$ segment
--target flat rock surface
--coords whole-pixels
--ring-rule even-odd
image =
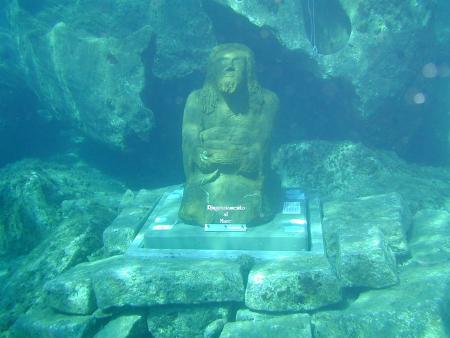
[[[450,284],[450,266],[448,263],[434,266],[420,266],[416,264],[404,268],[400,275],[401,283],[388,289],[380,290],[373,290],[363,293],[346,310],[336,311],[327,311],[318,313],[313,316],[314,337],[318,338],[333,337],[339,338],[354,337],[368,338],[383,337],[397,338],[412,337],[448,337],[448,306],[450,299],[448,291]]]
[[[202,337],[206,334],[219,333],[225,322],[227,322],[230,312],[230,308],[216,305],[207,305],[205,306],[192,306],[188,308],[184,307],[175,306],[160,308],[162,307],[150,309],[147,319],[148,328],[154,338],[181,337]],[[218,324],[217,328],[212,327]]]
[[[276,318],[272,318],[262,321],[239,321],[226,324],[219,338],[234,338],[238,337],[255,338],[271,338],[275,337],[292,338],[307,338],[312,337],[311,333],[310,316],[306,314],[295,314],[291,315],[280,316]]]
[[[406,235],[411,225],[411,215],[409,209],[405,204],[401,195],[397,193],[388,193],[357,198],[357,199],[342,201],[337,200],[324,204],[324,214],[327,219],[337,218],[341,219],[344,226],[346,222],[351,222],[352,226],[358,226],[358,229],[368,229],[374,226],[378,227],[383,233],[387,243],[395,254],[400,255],[408,255],[408,248],[406,239]]]
[[[147,329],[147,327],[144,316],[139,315],[124,315],[111,320],[93,337],[96,338],[150,338],[151,336]]]
[[[195,304],[213,302],[238,302],[243,301],[244,289],[243,281],[238,264],[232,262],[218,261],[213,262],[192,260],[175,259],[157,260],[145,260],[128,257],[120,257],[110,261],[101,269],[93,274],[93,286],[99,308],[104,308],[122,306],[145,306],[169,304]]]
[[[450,213],[444,210],[425,209],[420,211],[413,217],[413,225],[410,237],[410,246],[412,255],[415,260],[425,263],[432,263],[450,261]]]
[[[246,304],[250,309],[264,311],[306,311],[318,309],[318,308],[340,302],[342,298],[340,283],[331,268],[326,258],[322,256],[305,256],[300,258],[279,260],[259,264],[254,266],[250,272],[245,297]]]
[[[162,189],[150,190],[141,189],[132,200],[127,202],[127,205],[122,209],[120,213],[108,227],[107,227],[103,233],[103,241],[106,252],[111,255],[123,254],[135,238],[137,233],[145,222],[154,207],[167,188]]]
[[[345,286],[380,288],[396,284],[398,282],[396,258],[393,251],[403,258],[408,252],[405,234],[409,226],[410,220],[409,211],[403,204],[401,196],[395,193],[380,195],[363,197],[345,201],[331,201],[324,204],[324,212],[323,229],[326,251],[331,263],[336,271],[339,278]]]
[[[89,316],[74,316],[59,314],[49,310],[36,310],[20,316],[12,328],[12,333],[13,337],[42,338],[42,337],[63,338],[82,338],[90,335],[93,323],[93,319]]]
[[[49,306],[58,311],[64,313],[77,315],[88,315],[93,313],[97,308],[96,302],[89,273],[81,268],[76,267],[69,272],[61,274],[61,275],[44,285],[44,289],[46,297],[46,301]]]

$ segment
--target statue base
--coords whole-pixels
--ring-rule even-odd
[[[262,258],[270,258],[303,255],[309,252],[323,253],[320,208],[318,199],[307,200],[304,195],[297,189],[287,189],[285,201],[281,212],[277,214],[270,222],[252,227],[248,227],[244,224],[207,224],[203,227],[183,223],[178,217],[178,212],[183,194],[183,186],[163,195],[143,226],[140,232],[128,250],[126,254],[139,256],[199,257],[231,258],[246,255]]]

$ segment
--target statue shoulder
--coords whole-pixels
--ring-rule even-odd
[[[186,102],[186,106],[188,105],[197,104],[199,101],[200,103],[201,93],[201,89],[200,89],[192,91],[190,94],[189,94]]]
[[[274,113],[277,111],[278,111],[279,104],[279,100],[277,95],[273,92],[269,90],[265,89],[263,89],[263,94],[265,106],[271,111]]]

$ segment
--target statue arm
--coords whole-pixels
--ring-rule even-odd
[[[270,151],[270,143],[272,136],[272,132],[276,114],[278,110],[279,104],[278,97],[273,92],[265,91],[264,96],[264,104],[262,112],[258,119],[258,136],[254,143],[250,144],[246,150],[247,154],[242,161],[239,172],[245,176],[263,176],[267,166],[269,165]]]
[[[193,174],[195,167],[195,157],[197,154],[197,150],[200,145],[201,119],[201,112],[196,92],[192,92],[189,96],[187,100],[183,116],[182,133],[182,141],[183,163],[186,177],[189,178]]]

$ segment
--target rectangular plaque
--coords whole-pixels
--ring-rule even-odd
[[[205,224],[204,230],[210,232],[243,232],[247,231],[247,229],[246,224]]]
[[[285,214],[301,214],[301,202],[299,201],[294,201],[290,202],[286,201],[283,205],[283,209],[282,213]]]

